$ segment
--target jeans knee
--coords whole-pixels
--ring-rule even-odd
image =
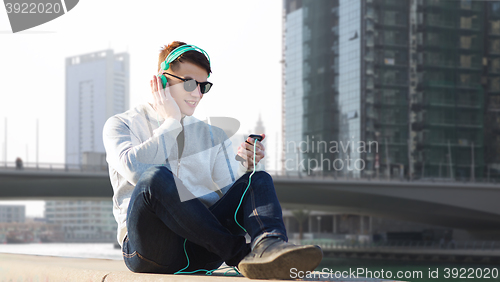
[[[163,166],[153,166],[146,170],[141,176],[136,186],[144,189],[148,189],[150,193],[155,193],[159,192],[164,193],[177,193],[174,177],[171,171],[167,168]]]
[[[251,183],[257,185],[255,186],[259,186],[269,184],[271,183],[272,185],[273,181],[271,175],[265,171],[258,171],[254,173],[254,174],[251,178]]]

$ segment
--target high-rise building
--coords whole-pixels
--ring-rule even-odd
[[[488,4],[486,18],[484,25],[485,33],[487,36],[486,48],[488,57],[486,71],[488,75],[487,80],[487,93],[485,101],[486,105],[485,110],[485,132],[484,136],[485,140],[485,157],[484,161],[486,165],[486,179],[494,178],[500,180],[500,2],[492,2]]]
[[[0,222],[3,223],[24,223],[25,221],[25,205],[0,205]]]
[[[129,106],[129,53],[114,54],[112,49],[66,58],[66,150],[65,159],[66,165],[106,165],[104,157],[105,150],[102,140],[102,129],[107,119],[114,115],[128,110]],[[100,158],[95,154],[101,154]]]
[[[285,112],[283,121],[284,131],[283,145],[284,155],[282,166],[287,171],[300,171],[304,158],[313,158],[320,159],[319,152],[312,150],[315,144],[314,140],[333,140],[337,138],[338,132],[338,124],[334,121],[338,120],[338,18],[337,1],[323,0],[314,1],[286,0],[284,4],[284,64],[285,79],[284,104]],[[333,158],[334,154],[328,151],[322,153],[325,158]],[[306,138],[309,142],[303,142]]]
[[[285,19],[284,54],[285,67],[284,140],[285,158],[304,158],[302,170],[318,168],[329,171],[340,170],[340,161],[335,167],[325,168],[320,158],[343,161],[341,172],[355,176],[403,176],[410,179],[421,178],[477,179],[499,176],[500,166],[500,113],[500,1],[400,0],[326,1],[284,0]],[[291,151],[290,143],[297,144],[301,142],[309,148],[299,153]]]
[[[93,170],[107,170],[102,132],[106,120],[113,115],[124,112],[129,109],[129,53],[123,53],[115,54],[112,49],[66,58],[66,148],[65,161],[67,166]],[[46,215],[48,223],[60,224],[66,241],[93,242],[111,242],[115,240],[116,224],[112,211],[112,199],[108,201],[46,201]]]

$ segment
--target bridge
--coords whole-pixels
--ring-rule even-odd
[[[278,197],[283,207],[291,209],[304,209],[330,211],[355,214],[366,214],[469,230],[477,232],[498,232],[500,228],[500,185],[491,183],[414,181],[396,180],[359,179],[290,175],[270,172],[273,178]],[[63,200],[73,199],[86,200],[111,199],[113,192],[106,168],[72,167],[63,165],[41,164],[37,167],[27,166],[17,170],[14,164],[0,167],[0,200]]]

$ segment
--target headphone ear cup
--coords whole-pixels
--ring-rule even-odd
[[[164,60],[161,64],[161,66],[160,66],[162,70],[167,70],[169,68],[169,64],[167,64]]]

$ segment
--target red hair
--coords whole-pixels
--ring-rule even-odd
[[[211,72],[210,64],[206,56],[202,53],[197,51],[192,50],[183,53],[178,57],[170,64],[170,68],[175,71],[177,70],[180,62],[188,62],[196,65],[206,70],[209,75]],[[179,41],[174,41],[168,45],[164,45],[159,55],[158,64],[158,73],[161,69],[161,63],[167,58],[168,54],[178,47],[187,44]]]

